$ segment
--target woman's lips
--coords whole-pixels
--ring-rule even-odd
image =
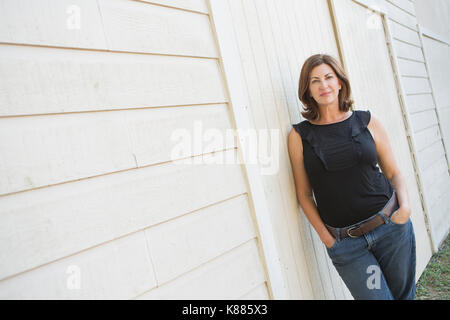
[[[331,94],[331,92],[326,92],[328,93],[324,93],[319,96],[325,96]]]

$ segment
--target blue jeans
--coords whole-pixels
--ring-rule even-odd
[[[416,260],[416,250],[414,230],[410,219],[405,224],[395,224],[381,212],[376,213],[383,217],[385,224],[379,226],[373,230],[358,238],[345,237],[341,239],[337,238],[332,247],[327,249],[328,254],[340,276],[355,299],[371,300],[378,299],[384,300],[399,299],[414,299],[416,290],[415,280]],[[356,226],[370,218],[355,224]],[[391,214],[397,210],[398,206]]]

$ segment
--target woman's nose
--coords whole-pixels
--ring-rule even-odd
[[[321,81],[320,84],[320,88],[327,88],[328,86],[328,85],[327,81],[323,80],[325,81]]]

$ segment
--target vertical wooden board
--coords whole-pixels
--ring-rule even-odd
[[[191,163],[169,162],[156,166],[151,166],[136,170],[130,170],[65,184],[18,193],[0,198],[0,261],[6,262],[0,264],[0,279],[28,270],[102,243],[148,227],[229,198],[247,192],[245,183],[239,164],[233,165],[216,164],[203,162],[200,157],[195,157]],[[229,157],[235,156],[235,149],[221,153],[217,153],[213,159],[222,160],[222,156]],[[173,202],[173,195],[177,195],[177,200]],[[226,178],[227,183],[218,183]]]
[[[284,75],[283,68],[287,68],[291,69],[290,73],[294,70],[298,69],[299,65],[281,67],[280,64],[286,64],[286,62],[281,62],[279,56],[284,56],[287,48],[292,46],[295,41],[283,42],[287,41],[271,33],[280,34],[287,33],[279,31],[279,17],[285,16],[285,12],[281,13],[277,16],[268,12],[275,12],[275,8],[270,7],[266,8],[255,1],[257,14],[258,12],[260,31],[263,39],[263,48],[257,48],[254,52],[264,52],[268,61],[267,66],[270,76],[273,89],[273,102],[269,104],[268,110],[275,109],[277,113],[278,122],[277,126],[281,128],[282,136],[286,137],[292,127],[291,123],[292,119],[290,115],[285,113],[286,106],[286,102],[294,103],[291,100],[285,101],[284,94],[294,95],[297,90],[292,87],[297,85],[297,78],[294,82],[288,78],[288,75]],[[293,216],[287,215],[285,219],[290,229],[290,245],[293,249],[293,255],[296,263],[295,267],[298,273],[299,285],[301,289],[302,298],[306,298],[313,294],[313,291],[309,277],[308,265],[305,250],[311,250],[302,244],[301,228],[299,228],[299,215]],[[292,174],[290,170],[279,170],[278,176],[280,187],[290,185],[292,189],[291,198],[287,198],[288,192],[281,192],[282,198],[286,204],[286,213],[298,212],[298,206]],[[282,143],[280,152],[282,156],[280,160],[281,164],[280,168],[289,168],[290,164],[286,143]],[[299,15],[306,11],[305,4],[299,8],[300,2],[288,2],[287,7],[294,11],[298,10]],[[326,32],[332,25],[327,25],[329,16],[325,15],[320,15],[324,17],[324,32],[321,29],[322,39],[330,35]],[[325,2],[314,2],[320,11],[327,9]],[[294,34],[299,37],[305,36],[305,31],[301,29],[293,29]],[[297,101],[289,108],[298,108]],[[271,31],[271,26],[277,26],[275,30]],[[330,50],[336,49],[330,43]],[[275,119],[269,115],[268,119]],[[263,23],[263,21],[268,21],[271,23]],[[301,52],[297,56],[301,57]],[[263,74],[260,78],[265,78]],[[319,46],[316,42],[314,45]]]
[[[212,59],[205,59],[135,54],[98,52],[32,47],[23,47],[0,45],[0,115],[23,115],[131,108],[226,102],[226,99],[218,62]]]
[[[182,9],[190,10],[194,11],[208,14],[209,12],[205,0],[140,0],[142,1],[150,3],[160,4],[166,6],[174,7]]]
[[[241,1],[242,6],[238,8],[244,13],[247,30],[249,37],[251,50],[248,57],[256,66],[255,72],[252,76],[255,80],[255,91],[250,91],[249,95],[257,95],[260,99],[259,108],[255,105],[249,104],[253,110],[253,114],[260,113],[264,115],[265,122],[257,125],[259,128],[263,128],[264,132],[270,131],[271,139],[275,138],[279,142],[285,135],[283,132],[280,136],[280,116],[277,112],[279,108],[279,100],[275,98],[274,86],[275,86],[273,79],[275,71],[270,69],[269,65],[276,63],[270,53],[270,49],[265,46],[259,13],[261,10],[262,3],[257,4],[255,1]],[[284,214],[287,210],[287,204],[280,187],[280,160],[282,168],[286,166],[285,160],[284,145],[280,147],[280,143],[274,144],[273,140],[269,141],[264,141],[261,135],[259,142],[259,146],[263,148],[270,148],[271,156],[277,158],[276,167],[272,162],[272,169],[270,174],[263,174],[263,181],[270,204],[271,212],[277,212],[277,217],[272,216],[271,222],[275,225],[279,237],[282,235],[284,239],[279,241],[290,243],[292,240],[292,234],[298,234],[298,230],[289,230],[289,216],[279,220],[280,211]],[[280,245],[279,248],[285,258],[283,263],[286,269],[295,269],[293,253],[291,247]],[[296,298],[295,293],[303,291],[297,287],[301,286],[299,280],[294,278],[286,281],[292,296]],[[260,162],[260,168],[264,167]],[[285,231],[282,234],[279,230]],[[283,154],[280,158],[280,153]]]
[[[7,299],[129,299],[144,291],[156,286],[156,282],[146,246],[143,232],[139,232],[129,236],[112,241],[100,246],[90,249],[7,279],[0,281],[0,299]]]
[[[394,152],[397,164],[406,180],[412,213],[412,219],[416,233],[417,245],[417,255],[418,265],[422,265],[432,255],[423,211],[408,141],[406,135],[402,112],[390,58],[390,54],[386,45],[386,38],[381,22],[381,17],[377,15],[381,28],[359,28],[365,23],[364,8],[350,1],[345,1],[336,1],[336,10],[340,28],[339,32],[342,36],[343,50],[348,62],[348,71],[351,81],[353,96],[357,106],[367,106],[362,109],[369,109],[373,115],[380,119],[388,133],[391,146]]]
[[[207,300],[225,299],[230,300],[237,299],[266,280],[264,272],[258,252],[257,244],[256,240],[250,240],[229,252],[185,274],[166,284],[149,291],[137,297],[137,299],[144,300],[170,299]]]
[[[150,228],[145,231],[148,246],[152,259],[158,286],[224,253],[256,236],[250,213],[247,196],[240,196],[200,210]]]
[[[96,1],[88,0],[2,0],[0,3],[0,42],[52,46],[56,46],[97,49],[107,49],[101,18]]]
[[[285,127],[282,122],[288,116],[277,110],[285,104],[288,89],[282,87],[285,82],[291,81],[287,77],[300,71],[301,61],[299,57],[306,56],[302,51],[307,50],[308,54],[313,53],[312,47],[337,51],[331,26],[328,8],[325,1],[318,3],[278,2],[274,3],[270,1],[266,2],[266,6],[257,1],[229,1],[235,27],[236,40],[240,51],[250,105],[254,121],[257,127],[284,127],[290,129],[291,125],[287,121]],[[298,27],[299,23],[295,17],[311,10],[318,12],[317,17],[321,17],[325,26],[319,29],[320,37],[310,37],[310,47],[301,47],[299,39],[308,35],[304,28]],[[271,191],[267,193],[271,213],[278,211],[282,202],[288,212],[299,210],[295,199],[290,201],[275,187],[280,183],[270,177],[265,177],[265,189]],[[305,255],[296,249],[293,253],[285,251],[286,256],[294,254],[296,260],[299,279],[305,279],[305,273],[299,270],[306,269],[305,258],[298,255]],[[300,242],[301,237],[291,235],[291,239],[278,241],[288,241],[293,248],[300,248],[295,243]],[[283,173],[278,174],[278,181],[282,181],[283,186],[292,181]],[[278,74],[286,62],[279,58],[280,54],[286,56],[286,52],[288,57],[286,68],[282,75]],[[277,230],[285,230],[281,226],[281,221],[274,222]],[[311,295],[311,290],[309,286],[305,290],[305,296]],[[272,25],[280,31],[273,35]],[[295,79],[293,85],[296,86],[299,79]],[[296,94],[292,90],[289,94]],[[290,227],[295,225],[289,222]],[[297,98],[293,95],[295,103]],[[297,15],[292,13],[297,10]],[[290,236],[286,232],[285,237]],[[273,46],[275,40],[277,45]],[[284,151],[287,156],[287,150]],[[286,221],[290,218],[286,217]]]
[[[208,16],[142,2],[122,0],[98,0],[100,9],[103,19],[104,28],[109,47],[113,50],[165,54],[183,55],[205,57],[219,57],[216,48]]]

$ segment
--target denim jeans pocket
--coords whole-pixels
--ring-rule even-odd
[[[332,246],[329,248],[326,246],[325,247],[327,250],[328,251],[334,250],[336,247],[339,241],[336,239],[335,240]]]
[[[397,212],[399,208],[397,208],[397,209],[393,211],[389,217],[389,224],[397,226],[404,226],[409,222],[409,218],[406,222],[402,223],[397,223],[393,221],[392,220],[393,215]]]

